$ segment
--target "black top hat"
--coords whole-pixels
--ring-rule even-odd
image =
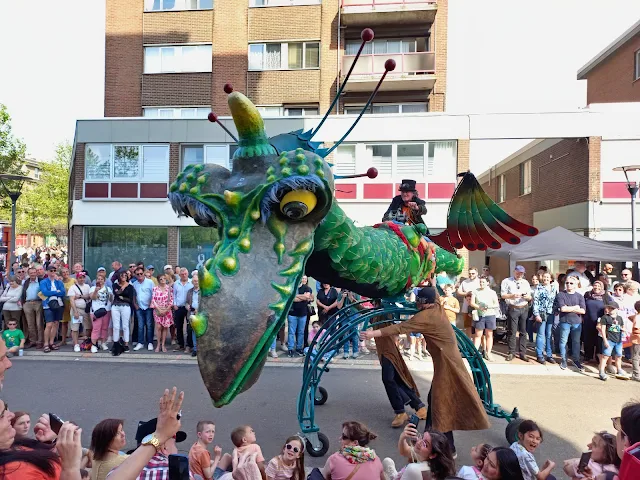
[[[400,192],[411,192],[416,191],[416,182],[415,180],[407,179],[403,179],[399,189]]]
[[[157,417],[146,422],[141,421],[139,422],[135,437],[137,445],[139,446],[144,438],[149,435],[155,432],[157,427]],[[182,431],[178,431],[175,437],[176,444],[185,441],[187,437],[186,433]]]

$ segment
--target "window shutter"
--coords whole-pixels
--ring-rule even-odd
[[[169,147],[165,145],[155,145],[151,146],[143,146],[143,180],[150,181],[167,182],[169,175]]]
[[[397,157],[396,174],[399,176],[413,178],[411,177],[416,177],[420,178],[424,177],[425,164],[424,159],[424,144],[399,144],[397,147]]]
[[[352,175],[356,173],[356,162],[355,145],[341,145],[336,150],[334,169],[334,173],[338,175]]]

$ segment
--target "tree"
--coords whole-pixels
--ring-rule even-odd
[[[72,150],[72,145],[67,142],[57,145],[55,157],[51,162],[43,162],[39,165],[41,170],[39,182],[26,184],[17,205],[19,214],[17,221],[17,231],[24,233],[33,233],[45,236],[50,235],[63,236],[67,231],[69,175],[70,170]]]
[[[6,106],[0,103],[0,173],[20,175],[24,163],[26,148],[25,144],[20,140],[14,137],[12,133],[11,122],[11,118],[6,108]],[[2,188],[0,190],[0,219],[10,220],[11,202]],[[7,182],[9,187],[13,187],[12,182]]]

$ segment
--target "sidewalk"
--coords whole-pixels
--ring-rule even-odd
[[[109,351],[101,351],[95,354],[88,352],[74,353],[71,345],[61,346],[60,350],[45,353],[41,350],[31,349],[25,350],[23,357],[14,356],[11,361],[44,361],[48,360],[150,364],[190,364],[197,365],[197,359],[189,354],[179,352],[157,353],[144,349],[136,352],[132,350],[114,358]],[[494,362],[485,362],[491,375],[561,376],[590,376],[597,380],[597,369],[592,365],[585,365],[587,372],[581,373],[571,366],[566,370],[561,370],[558,364],[551,364],[541,365],[535,361],[535,355],[529,352],[529,361],[525,362],[517,358],[508,363],[505,359],[505,345],[497,345],[493,354]],[[335,357],[331,362],[329,368],[377,370],[381,368],[374,349],[369,354],[361,355],[356,359],[343,359],[341,354]],[[301,357],[288,358],[285,351],[279,350],[277,359],[267,357],[266,367],[301,368],[305,359]],[[425,373],[433,373],[433,365],[430,356],[421,361],[416,359],[410,360],[405,356],[404,358],[411,371]],[[630,365],[622,366],[630,372]]]

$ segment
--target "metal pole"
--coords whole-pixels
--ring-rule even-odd
[[[635,183],[628,184],[628,190],[631,196],[631,224],[632,244],[632,248],[637,249],[636,232],[636,218],[635,214],[636,198],[639,188]]]
[[[10,248],[9,254],[7,256],[9,259],[8,271],[12,274],[11,270],[16,257],[15,255],[16,243],[16,205],[19,195],[11,194],[10,197],[12,201],[12,226]]]

